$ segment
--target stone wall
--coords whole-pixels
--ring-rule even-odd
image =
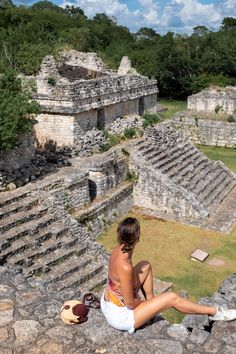
[[[105,116],[105,125],[109,125],[110,123],[114,122],[116,118],[122,116],[132,114],[138,114],[139,112],[139,99],[133,99],[135,100],[126,101],[115,104],[114,105],[106,106],[104,110]]]
[[[156,113],[157,111],[157,99],[156,94],[152,94],[148,96],[145,96],[144,99],[144,112]]]
[[[181,131],[195,144],[201,144],[206,145],[227,147],[236,148],[236,123],[232,122],[233,123],[218,121],[208,120],[193,118],[189,118],[184,116],[184,114],[179,113],[174,116],[172,122],[173,126],[177,129]]]
[[[54,186],[50,191],[51,195],[57,198],[58,203],[70,212],[74,208],[81,209],[91,201],[89,191],[88,177],[88,173],[79,171],[75,169],[71,171],[69,176],[65,177],[59,186]]]
[[[54,87],[49,85],[48,92],[38,93],[35,97],[42,107],[43,111],[66,113],[77,113],[88,110],[105,107],[119,102],[131,100],[141,97],[152,95],[157,95],[158,91],[155,80],[150,80],[146,77],[138,75],[120,76],[115,75],[108,77],[88,80],[86,81],[77,81],[73,83],[68,82],[64,79],[58,81]]]
[[[161,176],[154,175],[148,170],[147,166],[140,167],[135,169],[134,169],[139,176],[138,182],[135,184],[133,196],[134,200],[134,205],[139,207],[143,207],[155,211],[155,215],[165,218],[176,220],[180,220],[187,223],[191,221],[193,223],[202,218],[200,211],[196,209],[192,203],[187,199],[187,192],[185,196],[181,194],[174,184],[171,184],[165,176]]]
[[[108,157],[107,160],[101,161],[99,163],[92,165],[88,167],[89,171],[90,193],[93,197],[93,198],[97,196],[101,196],[107,192],[111,189],[116,187],[123,182],[126,176],[127,166],[127,162],[125,158]]]
[[[188,101],[187,108],[192,110],[208,112],[214,112],[221,111],[227,114],[231,114],[235,113],[236,107],[236,87],[230,87],[222,88],[210,88],[188,97]]]
[[[0,151],[0,171],[5,171],[16,170],[26,165],[31,161],[35,154],[35,139],[33,135],[23,135],[23,136],[19,138],[17,145],[13,150],[8,151],[4,152],[5,151]]]
[[[98,127],[98,114],[97,110],[89,110],[91,111],[82,112],[78,114],[75,115],[75,124],[73,132],[75,141],[80,137],[81,137],[81,128],[82,130],[82,131],[86,132],[93,129]],[[78,127],[78,131],[77,129]]]
[[[34,125],[35,132],[37,139],[37,144],[38,148],[46,148],[52,146],[61,146],[65,145],[74,144],[75,140],[75,136],[74,132],[75,128],[75,117],[71,115],[50,114],[46,113],[43,113],[37,116],[37,121],[38,123]]]
[[[80,224],[85,226],[90,232],[90,235],[93,239],[100,235],[105,229],[113,223],[119,218],[126,215],[130,210],[133,205],[133,187],[132,183],[127,183],[123,184],[117,188],[110,191],[106,196],[106,198],[98,199],[96,203],[85,209],[81,210],[81,212],[74,215]]]

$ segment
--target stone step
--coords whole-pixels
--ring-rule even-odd
[[[215,180],[217,180],[221,175],[223,170],[217,169],[215,173],[210,176],[208,177],[210,178],[205,178],[204,180],[200,180],[196,185],[196,188],[193,190],[196,195],[199,195],[204,192],[204,191],[208,186],[210,184]]]
[[[18,239],[27,235],[32,235],[37,232],[42,228],[53,223],[55,220],[55,216],[48,213],[46,214],[45,214],[39,219],[28,221],[21,225],[18,225],[7,231],[2,233],[1,238],[1,249],[6,249],[4,248],[9,247],[12,242]]]
[[[150,143],[145,141],[142,141],[136,145],[138,149],[139,153],[141,151],[143,151],[148,148],[150,147]]]
[[[6,207],[5,206],[18,201],[24,198],[28,195],[29,195],[32,190],[32,186],[31,189],[27,184],[26,186],[18,188],[16,190],[5,192],[0,193],[0,208]]]
[[[211,227],[219,231],[229,233],[230,231],[236,223],[236,186],[234,186],[230,192],[222,199],[222,201],[217,207],[210,215],[207,221],[206,222],[206,226]]]
[[[155,150],[155,152],[150,155],[146,156],[146,160],[148,163],[152,163],[153,161],[153,160],[157,159],[161,160],[162,159],[167,155],[166,151]]]
[[[170,156],[175,153],[179,150],[179,147],[173,147],[175,148],[170,148],[167,152],[167,150],[162,151],[164,150],[159,151],[161,150],[155,150],[155,151],[152,155],[148,156],[149,161],[151,161],[157,157],[156,161],[157,160],[161,160],[166,157],[168,156],[166,155]]]
[[[9,230],[14,227],[19,226],[28,221],[35,220],[39,219],[40,218],[45,214],[48,209],[48,207],[41,205],[37,205],[32,209],[28,211],[21,211],[13,214],[5,218],[1,221],[0,232],[8,231]]]
[[[62,263],[69,258],[75,255],[79,256],[87,251],[87,246],[76,244],[72,247],[67,248],[62,244],[60,248],[56,247],[60,245],[55,245],[54,250],[52,247],[50,252],[46,254],[41,253],[39,257],[35,259],[33,264],[23,269],[23,274],[39,275],[46,272],[59,264]],[[79,241],[77,238],[77,243],[79,243]],[[49,249],[46,250],[49,251]]]
[[[180,158],[180,159],[182,162],[184,158],[186,155],[186,157],[192,154],[192,146],[190,145],[189,147],[188,145],[184,151],[182,151],[179,149],[177,149],[175,153],[171,154],[167,154],[169,155],[165,158],[161,160],[157,160],[153,161],[153,165],[157,168],[159,169],[168,164]]]
[[[72,237],[66,229],[63,233],[62,230],[60,233],[53,235],[43,242],[41,244],[36,241],[32,243],[32,248],[28,247],[22,252],[15,255],[8,259],[8,263],[21,265],[27,267],[27,266],[31,267],[32,263],[36,264],[41,258],[47,260],[47,256],[51,257],[51,254],[57,253],[56,251],[61,249],[63,250],[68,249],[71,247],[73,248],[78,241],[78,237]]]
[[[174,183],[179,184],[183,187],[187,189],[189,188],[189,183],[188,181],[196,176],[196,171],[195,167],[192,163],[187,160],[185,160],[184,163],[180,163],[178,164],[178,168],[172,170],[168,172],[168,176],[169,178],[173,178]]]
[[[103,289],[104,289],[107,282],[107,270],[102,270],[102,271],[95,275],[90,279],[86,282],[80,285],[79,290],[80,288],[81,293],[85,293],[93,291],[93,292],[101,294],[102,292],[103,294]]]
[[[9,243],[9,246],[5,248],[5,249],[1,251],[1,258],[7,259],[12,256],[16,255],[26,250],[34,248],[44,242],[52,238],[56,239],[62,236],[67,230],[64,225],[58,222],[56,224],[56,222],[38,230],[35,235],[29,234],[20,238],[15,240],[15,242]]]
[[[236,185],[235,181],[233,181],[229,179],[225,179],[221,186],[221,188],[217,189],[206,199],[205,204],[207,207],[212,206],[211,210],[212,209],[214,209],[214,207],[221,203],[221,202],[234,187]]]
[[[157,151],[154,147],[149,145],[147,148],[142,150],[142,156],[148,156],[149,154]]]
[[[184,180],[182,179],[182,175],[180,174],[178,178],[177,178],[175,182],[177,183],[181,183],[182,186],[187,189],[189,188],[193,189],[197,187],[196,186],[201,180],[205,176],[205,172],[203,173],[202,173],[207,166],[209,166],[209,160],[202,159],[199,155],[199,159],[197,159],[197,164],[195,165],[193,165],[193,170],[191,174],[189,174],[189,177]]]
[[[221,190],[227,186],[229,184],[230,180],[223,172],[218,179],[216,179],[207,185],[207,188],[203,190],[203,192],[198,195],[199,199],[204,203],[202,204],[208,204],[208,199],[210,198],[211,201],[211,195],[214,191],[218,192],[217,191]]]
[[[189,183],[188,184],[189,187],[188,187],[191,191],[195,192],[200,182],[200,184],[204,181],[211,181],[213,172],[213,167],[211,163],[206,163],[204,166],[204,168],[201,168],[201,170],[196,169],[195,171],[194,169],[194,178],[190,179]],[[203,165],[201,166],[203,167]]]
[[[8,216],[14,213],[21,211],[25,211],[30,209],[36,205],[37,205],[38,201],[38,199],[34,197],[25,195],[25,197],[20,200],[13,202],[2,207],[0,213],[0,219],[6,218]]]
[[[87,288],[88,281],[90,280],[102,272],[103,268],[103,265],[99,265],[94,262],[92,262],[85,267],[84,267],[82,272],[75,277],[75,276],[76,275],[72,274],[62,281],[58,282],[59,290],[59,291],[67,288],[71,288],[77,287],[82,288],[81,284],[84,284],[84,288],[88,289]],[[95,284],[95,280],[94,278],[94,282]]]
[[[182,161],[179,158],[173,159],[173,161],[165,166],[162,170],[162,173],[170,173],[174,166],[178,165],[182,164],[182,167],[189,165],[190,161],[189,162],[189,157],[193,157],[197,152],[196,151],[194,152],[190,151],[187,155],[184,155]]]
[[[93,259],[92,255],[85,253],[80,254],[82,255],[77,256],[73,256],[61,263],[54,267],[46,273],[41,276],[41,279],[47,283],[54,283],[62,280],[66,278],[73,273],[76,279],[77,275],[76,273],[83,270],[88,264],[92,263]]]

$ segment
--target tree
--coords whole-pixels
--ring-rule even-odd
[[[140,28],[138,32],[134,35],[139,39],[140,38],[144,39],[151,40],[158,36],[158,34],[151,28],[145,27],[141,27],[143,28]]]
[[[193,28],[193,34],[197,36],[202,36],[207,34],[208,32],[209,34],[209,31],[207,27],[200,25]]]
[[[224,18],[222,22],[221,29],[223,31],[229,30],[235,28],[236,28],[236,18],[232,17],[228,17]]]
[[[0,8],[3,8],[14,7],[14,5],[12,1],[10,0],[0,0]]]
[[[70,16],[74,16],[79,14],[80,15],[86,18],[86,17],[83,10],[79,7],[75,7],[72,5],[73,6],[66,5],[65,9],[65,13],[69,15]]]
[[[60,13],[65,13],[65,10],[62,8],[56,5],[49,1],[40,1],[38,2],[33,4],[32,7],[33,10],[41,11],[48,10],[54,11]]]
[[[0,76],[0,150],[7,150],[13,148],[16,144],[18,135],[31,131],[33,124],[33,120],[29,118],[33,114],[40,112],[40,108],[38,104],[32,100],[29,100],[29,97],[27,93],[23,92],[21,83],[20,79],[16,77],[16,72],[10,69]]]

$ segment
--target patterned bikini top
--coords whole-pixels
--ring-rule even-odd
[[[123,299],[122,290],[120,286],[112,282],[112,281],[108,276],[108,280],[107,285],[110,290],[115,294],[117,298],[123,302]],[[138,291],[138,290],[134,288],[133,290],[133,294],[134,298],[139,298]]]

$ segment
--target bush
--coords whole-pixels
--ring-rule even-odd
[[[217,106],[215,108],[215,113],[220,113],[218,112],[223,111],[223,107],[221,105],[217,104]]]
[[[217,75],[209,74],[203,73],[205,74],[201,74],[196,77],[191,87],[191,88],[193,92],[194,93],[198,92],[206,88],[211,86],[215,86],[224,87],[232,84],[232,80],[226,76],[222,74],[223,73]]]
[[[138,176],[135,171],[127,169],[129,170],[126,171],[126,175],[125,180],[131,182],[136,182],[138,180]]]
[[[143,126],[144,130],[145,129],[149,126],[151,126],[160,122],[160,116],[158,114],[146,113],[141,117],[144,119]]]
[[[40,113],[40,107],[35,101],[31,100],[27,92],[23,91],[20,79],[16,77],[16,73],[12,69],[8,69],[0,78],[0,150],[7,150],[11,149],[16,145],[17,141],[17,136],[24,133],[31,132],[34,121],[32,118],[32,114]]]
[[[230,115],[227,120],[227,121],[231,123],[232,122],[236,122],[236,118],[234,116]]]
[[[105,143],[100,149],[101,151],[106,151],[111,147],[116,145],[120,143],[122,141],[122,137],[118,135],[112,134],[107,130],[109,129],[103,129],[102,131],[108,141],[106,145]]]
[[[51,77],[48,77],[47,79],[47,83],[52,86],[54,86],[52,87],[56,86],[56,82],[55,78]]]
[[[135,137],[136,135],[136,128],[132,127],[129,127],[125,128],[125,129],[123,134],[126,139],[131,139]]]
[[[107,143],[108,144],[104,144],[100,146],[100,152],[104,152],[108,151],[111,147],[111,145]]]

